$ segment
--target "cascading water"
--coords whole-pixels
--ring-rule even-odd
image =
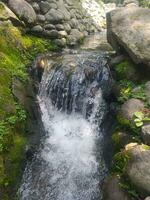
[[[28,162],[23,177],[22,185],[19,190],[19,200],[93,200],[102,199],[101,184],[107,172],[107,166],[106,166],[103,153],[104,149],[104,129],[103,125],[109,112],[108,106],[105,99],[109,97],[110,93],[111,78],[107,66],[107,54],[93,51],[85,51],[83,50],[78,52],[63,54],[61,56],[49,59],[48,66],[43,75],[39,90],[38,99],[41,110],[42,119],[45,130],[45,135],[43,136],[39,150],[34,156],[33,160]]]

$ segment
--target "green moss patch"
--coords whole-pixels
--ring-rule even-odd
[[[21,81],[25,83],[28,81],[27,67],[35,57],[39,53],[45,53],[49,51],[54,51],[58,48],[50,41],[40,38],[33,36],[22,34],[21,31],[8,22],[2,22],[0,28],[0,72],[1,76],[0,83],[0,187],[5,191],[4,196],[6,196],[5,200],[6,199],[13,199],[9,192],[14,185],[16,185],[21,169],[22,162],[24,158],[24,151],[27,140],[25,126],[27,117],[26,112],[24,108],[20,107],[19,102],[16,102],[12,93],[12,80],[16,77]],[[0,6],[0,10],[2,9]]]

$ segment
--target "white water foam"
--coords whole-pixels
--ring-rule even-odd
[[[42,120],[44,124],[45,129],[48,135],[44,145],[44,149],[42,150],[41,154],[45,161],[48,162],[52,169],[53,173],[50,180],[51,184],[57,184],[57,190],[52,192],[57,193],[57,200],[88,200],[95,199],[99,192],[99,185],[98,168],[100,163],[96,159],[96,146],[95,142],[99,136],[96,124],[92,123],[94,116],[91,116],[90,121],[84,119],[82,115],[74,113],[68,115],[56,110],[44,97],[44,100],[40,99],[39,100],[42,113]],[[98,98],[103,98],[99,94],[96,99],[96,105],[94,109],[96,113],[96,108],[99,103]],[[101,172],[103,171],[104,163],[101,163]],[[51,111],[49,114],[49,110]]]

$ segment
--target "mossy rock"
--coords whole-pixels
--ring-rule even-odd
[[[129,60],[126,60],[120,63],[115,66],[115,69],[117,80],[121,80],[124,79],[136,81],[139,79],[139,76],[137,72],[136,66],[133,62]]]
[[[3,190],[4,199],[9,199],[13,200],[12,192],[16,185],[20,175],[21,171],[21,167],[23,163],[24,157],[25,146],[27,142],[25,126],[26,120],[24,108],[20,108],[19,104],[14,97],[12,93],[12,83],[15,77],[25,84],[29,81],[28,80],[27,67],[38,53],[45,53],[52,50],[52,51],[57,50],[57,47],[50,41],[40,38],[33,36],[27,35],[23,35],[20,30],[12,25],[12,23],[4,21],[0,25],[0,74],[1,72],[0,86],[0,139],[0,186]]]
[[[119,151],[120,149],[126,147],[124,146],[128,144],[129,143],[134,142],[137,140],[129,133],[128,135],[126,132],[120,131],[115,131],[117,132],[113,133],[112,138],[113,144],[114,146],[116,151]]]

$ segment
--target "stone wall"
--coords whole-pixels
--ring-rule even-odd
[[[74,45],[82,40],[86,36],[91,33],[99,31],[104,27],[105,15],[105,10],[102,3],[96,5],[101,5],[97,8],[94,7],[94,10],[90,10],[89,5],[89,1],[83,4],[89,6],[84,8],[81,6],[83,5],[82,1],[66,0],[42,0],[44,1],[38,0],[8,0],[7,3],[9,8],[17,15],[19,19],[23,21],[30,32],[54,40],[58,46]],[[96,9],[99,9],[99,22],[95,21],[92,17],[91,13],[94,13]],[[6,4],[6,0],[5,1]]]

